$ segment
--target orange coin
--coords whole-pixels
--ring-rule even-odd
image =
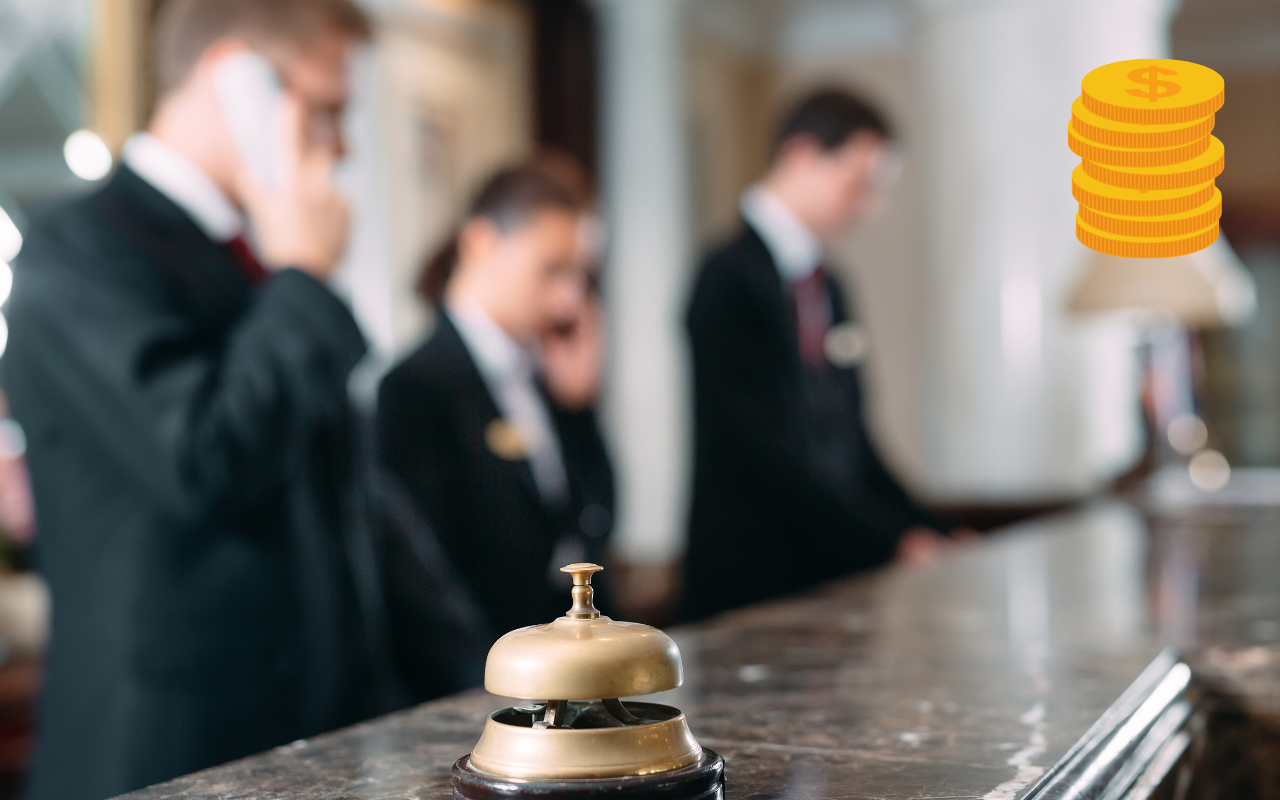
[[[1101,253],[1130,258],[1164,258],[1185,255],[1202,250],[1218,239],[1219,227],[1217,223],[1203,230],[1184,235],[1169,237],[1129,237],[1106,233],[1090,225],[1077,214],[1076,223],[1076,232],[1078,240],[1087,247]]]
[[[1212,200],[1199,207],[1179,213],[1152,217],[1135,217],[1107,214],[1081,205],[1079,212],[1080,219],[1105,234],[1113,234],[1121,236],[1150,238],[1173,237],[1193,234],[1218,223],[1222,212],[1222,193],[1215,188]]]
[[[1194,186],[1165,190],[1141,191],[1107,184],[1090,177],[1081,164],[1072,172],[1072,194],[1082,206],[1112,215],[1131,217],[1162,216],[1181,213],[1201,206],[1213,197],[1215,189],[1213,179]]]
[[[1091,177],[1106,184],[1143,191],[1176,189],[1197,185],[1216,178],[1222,171],[1224,164],[1224,146],[1216,137],[1210,136],[1210,146],[1197,157],[1180,163],[1155,167],[1126,167],[1106,165],[1087,160],[1082,162],[1083,170]]]
[[[1073,152],[1087,160],[1106,165],[1126,167],[1156,167],[1181,163],[1192,159],[1204,153],[1210,146],[1210,135],[1199,140],[1171,147],[1153,148],[1143,148],[1117,147],[1093,141],[1078,133],[1074,119],[1068,124],[1068,145]]]
[[[1186,122],[1163,125],[1141,125],[1110,120],[1093,113],[1084,106],[1083,98],[1077,97],[1072,105],[1072,126],[1083,138],[1112,147],[1141,148],[1157,148],[1172,147],[1202,139],[1212,132],[1215,122],[1214,115]]]

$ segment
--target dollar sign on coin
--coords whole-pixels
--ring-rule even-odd
[[[1160,75],[1178,75],[1175,70],[1165,68],[1152,64],[1145,68],[1134,69],[1128,73],[1128,79],[1134,82],[1147,85],[1147,90],[1131,89],[1127,90],[1129,94],[1145,98],[1152,102],[1170,97],[1177,94],[1181,91],[1181,86],[1175,82],[1160,80]]]
[[[1092,70],[1082,81],[1081,103],[1086,110],[1100,119],[1093,120],[1095,128],[1109,121],[1138,126],[1173,126],[1192,125],[1209,117],[1222,105],[1224,98],[1224,80],[1216,72],[1201,65],[1179,60],[1149,58],[1116,62]],[[1171,146],[1149,143],[1145,147]]]

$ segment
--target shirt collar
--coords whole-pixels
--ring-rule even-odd
[[[770,253],[780,274],[788,282],[799,281],[811,274],[819,265],[822,259],[822,245],[818,239],[776,195],[762,185],[757,184],[747,189],[740,199],[740,209],[743,217],[762,239]]]
[[[506,333],[478,303],[462,301],[451,303],[447,306],[446,313],[459,332],[482,374],[490,381],[500,381],[531,368],[531,359],[527,351]]]
[[[123,163],[144,180],[182,209],[210,239],[220,243],[229,241],[242,234],[245,228],[244,216],[208,176],[192,161],[150,133],[142,132],[133,135],[125,143],[122,155]]]

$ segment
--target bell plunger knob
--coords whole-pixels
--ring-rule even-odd
[[[601,616],[599,611],[594,607],[593,600],[594,591],[590,583],[594,573],[602,571],[603,567],[590,563],[575,563],[561,568],[561,571],[571,575],[574,583],[571,593],[573,604],[566,616],[572,619],[595,619]]]

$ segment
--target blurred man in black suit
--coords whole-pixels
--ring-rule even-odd
[[[457,237],[427,265],[419,290],[439,311],[437,328],[427,342],[384,378],[379,397],[378,438],[381,457],[413,495],[485,611],[495,633],[554,619],[566,611],[567,586],[557,568],[574,561],[599,560],[612,527],[613,477],[592,407],[602,353],[600,316],[590,288],[591,259],[585,251],[591,228],[583,198],[550,169],[525,165],[500,172],[483,187]]]
[[[351,494],[346,378],[367,347],[350,313],[325,284],[345,246],[349,210],[330,182],[333,161],[343,153],[340,119],[347,97],[346,64],[349,51],[369,34],[366,19],[350,0],[170,0],[157,22],[155,60],[159,99],[147,132],[128,141],[119,170],[99,191],[49,208],[35,218],[17,267],[10,314],[11,341],[3,362],[3,382],[26,432],[39,522],[36,557],[53,593],[52,637],[30,796],[36,800],[96,800],[337,727],[367,714],[361,695],[369,673],[341,521]],[[283,85],[275,120],[259,119],[264,138],[278,121],[280,181],[268,184],[237,151],[218,77],[226,59],[261,55]]]
[[[907,558],[928,559],[941,541],[932,518],[913,502],[881,462],[864,429],[857,366],[865,335],[851,325],[841,291],[824,267],[823,243],[865,216],[876,200],[888,156],[889,129],[881,116],[860,100],[838,90],[826,90],[804,99],[782,125],[769,174],[742,197],[743,228],[734,238],[708,255],[701,268],[687,316],[694,361],[696,446],[695,479],[686,568],[685,617],[694,618],[805,587],[821,580],[888,562],[897,553]]]

